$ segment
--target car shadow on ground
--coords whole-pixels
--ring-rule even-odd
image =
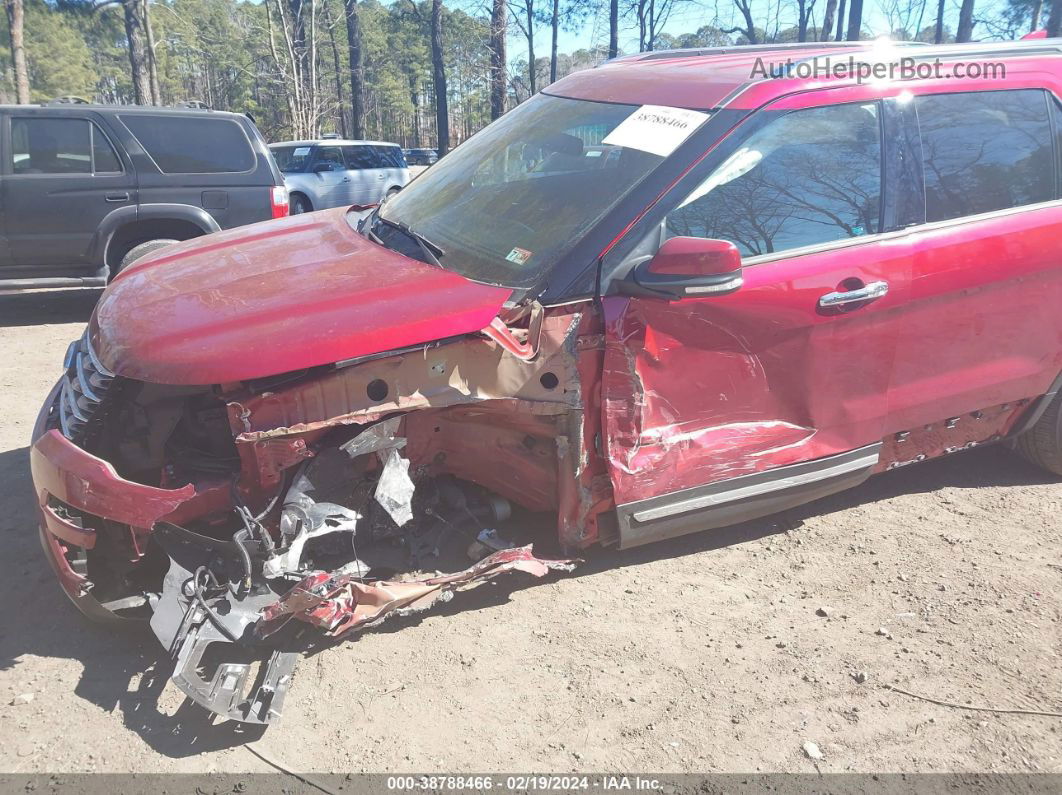
[[[42,323],[55,324],[87,322],[102,292],[102,288],[80,288],[78,289],[58,289],[15,292],[0,292],[0,327],[38,326]]]
[[[5,546],[6,570],[0,580],[0,594],[7,618],[0,636],[0,671],[15,671],[26,657],[73,659],[84,665],[82,674],[73,693],[106,711],[120,710],[125,726],[139,735],[153,750],[173,759],[233,747],[259,738],[264,728],[228,723],[215,723],[205,711],[187,701],[173,714],[164,714],[157,704],[171,672],[171,662],[150,631],[119,632],[84,622],[61,593],[40,552],[28,464],[28,448],[0,453],[0,481],[8,487],[0,497],[0,530]],[[835,512],[912,492],[931,492],[945,488],[1020,487],[1056,481],[998,445],[888,473],[855,489],[765,519],[623,551],[601,550],[589,555],[571,576],[586,577],[607,570],[686,556],[744,543],[791,529],[810,516]],[[512,594],[543,581],[520,575],[500,579],[468,591],[424,614],[394,618],[373,631],[389,633],[409,629],[428,615],[440,616],[495,607],[509,601]],[[318,642],[306,650],[311,655],[336,643]],[[47,688],[64,687],[65,683],[54,683]]]
[[[5,552],[0,588],[0,603],[5,604],[5,619],[0,634],[0,670],[15,673],[26,657],[77,659],[84,667],[73,693],[108,712],[120,711],[124,724],[159,753],[175,758],[236,746],[260,738],[262,728],[230,723],[215,724],[205,711],[187,701],[172,715],[162,713],[157,704],[173,668],[168,656],[148,629],[118,630],[86,622],[63,595],[40,550],[30,476],[28,448],[0,452],[0,481],[5,487],[0,497],[0,534]],[[51,690],[70,686],[65,682],[39,682],[30,688]],[[15,676],[11,686],[28,687]]]
[[[777,514],[731,526],[687,535],[626,550],[610,549],[591,550],[572,574],[555,576],[586,577],[606,571],[707,552],[753,541],[797,528],[808,518],[830,514],[908,494],[933,492],[948,488],[1019,487],[1057,483],[1058,478],[1030,464],[1002,445],[994,445],[880,474],[860,486]],[[432,616],[450,615],[466,611],[498,606],[508,601],[511,594],[542,582],[527,575],[491,581],[429,611]],[[377,632],[394,632],[418,623],[430,613],[395,618],[372,631]],[[535,547],[540,557],[560,556],[555,544]]]

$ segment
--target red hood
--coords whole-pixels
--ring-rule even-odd
[[[121,273],[103,295],[90,322],[91,340],[102,363],[118,375],[153,383],[206,385],[263,377],[481,330],[493,319],[512,291],[471,282],[458,274],[416,261],[374,244],[351,229],[342,208],[255,225],[168,247]]]

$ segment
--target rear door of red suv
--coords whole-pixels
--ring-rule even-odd
[[[895,465],[949,452],[995,438],[1022,410],[1021,401],[1044,394],[1062,369],[1062,212],[1058,165],[1062,110],[1051,89],[1054,78],[1036,71],[1027,75],[1012,66],[1009,79],[973,82],[955,79],[911,82],[906,98],[916,117],[925,185],[926,208],[923,222],[911,227],[912,283],[899,338],[887,426],[889,455]]]

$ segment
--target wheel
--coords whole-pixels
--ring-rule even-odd
[[[138,244],[128,251],[123,257],[116,271],[110,275],[112,279],[127,267],[143,257],[157,250],[175,243],[179,241],[173,239],[155,239]]]
[[[303,213],[312,212],[312,206],[307,198],[300,194],[293,194],[290,198],[289,202],[291,215],[301,214]]]
[[[1058,392],[1043,414],[1032,427],[1017,437],[1015,447],[1020,454],[1032,463],[1057,475],[1062,475],[1062,392]]]
[[[384,202],[389,200],[399,193],[401,189],[397,187],[392,187],[385,193]]]

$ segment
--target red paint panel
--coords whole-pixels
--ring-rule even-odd
[[[754,71],[759,59],[768,64],[790,57],[806,58],[819,54],[837,53],[836,47],[819,50],[802,50],[799,54],[743,52],[739,50],[725,55],[661,58],[654,56],[652,60],[620,60],[604,64],[595,69],[576,72],[549,86],[545,93],[564,97],[638,105],[649,104],[705,110],[718,108],[758,77]],[[772,80],[766,82],[778,85],[774,92],[774,97],[793,90],[792,85],[801,83],[795,80]],[[726,104],[731,107],[750,107],[737,102]]]
[[[991,79],[937,79],[876,81],[870,84],[856,84],[844,85],[844,81],[771,81],[750,86],[731,107],[753,109],[771,101],[771,110],[786,111],[821,106],[824,101],[822,90],[829,90],[829,103],[841,103],[865,101],[871,98],[893,98],[907,93],[928,94],[1044,88],[1057,92],[1061,84],[1057,75],[1042,69],[1033,61],[1015,61],[1007,59],[1007,80]],[[980,64],[982,59],[973,59]],[[775,97],[782,97],[772,102]]]
[[[898,69],[887,79],[830,76],[826,69],[847,64],[851,56],[856,64],[883,62],[917,54],[917,50],[898,48],[890,54],[871,42],[860,47],[844,48],[802,49],[798,52],[736,52],[711,56],[682,56],[649,60],[623,59],[570,75],[546,88],[547,93],[572,98],[639,105],[651,104],[707,110],[722,107],[751,111],[778,100],[780,110],[796,109],[822,103],[816,96],[822,90],[838,91],[835,102],[861,101],[869,89],[882,96],[892,96],[915,87],[920,92],[967,91],[1051,87],[1058,95],[1060,83],[1056,70],[1058,59],[1039,56],[1006,59],[1006,81],[991,75],[984,77],[905,79]],[[803,77],[765,78],[762,70],[792,62],[818,60],[821,72]],[[982,63],[998,61],[991,56],[958,59],[968,63]],[[957,56],[941,58],[945,75]]]
[[[42,435],[32,447],[30,455],[32,475],[39,502],[43,507],[49,494],[77,510],[141,528],[150,528],[156,521],[177,509],[180,505],[195,496],[195,487],[190,484],[175,490],[161,489],[125,480],[119,477],[111,465],[76,446],[55,429]]]
[[[53,507],[48,504],[48,493],[44,492],[41,496],[40,514],[43,527],[52,535],[67,542],[83,548],[90,549],[95,546],[96,536],[95,530],[79,526],[74,522],[59,515]]]
[[[1062,369],[1062,270],[1059,266],[1058,241],[1062,233],[1062,206],[1046,206],[988,218],[966,220],[911,234],[913,278],[910,298],[903,311],[887,431],[905,431],[972,411],[1043,394]]]
[[[267,376],[480,330],[489,324],[512,291],[469,281],[456,273],[413,260],[372,243],[349,227],[343,208],[254,225],[175,245],[123,272],[102,296],[90,325],[94,348],[106,366],[122,376],[154,383],[205,385]]]
[[[888,405],[887,394],[897,341],[899,312],[906,301],[910,263],[908,246],[894,242],[864,244],[744,267],[745,286],[733,295],[669,302],[657,299],[605,297],[606,347],[603,381],[604,425],[616,502],[620,504],[837,453],[878,441],[882,437]],[[847,279],[890,282],[890,292],[882,299],[845,313],[823,314],[816,306],[821,295],[840,289]]]

